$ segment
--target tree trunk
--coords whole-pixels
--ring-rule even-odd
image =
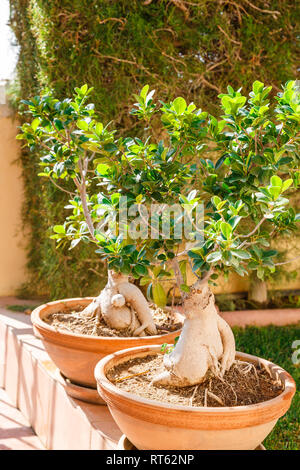
[[[235,358],[235,343],[233,334],[229,326],[219,315],[215,306],[214,296],[206,282],[202,287],[193,289],[184,301],[184,310],[186,318],[179,340],[171,353],[164,355],[164,365],[166,370],[156,377],[152,382],[164,385],[172,385],[180,387],[199,384],[205,380],[209,371],[217,376],[222,376],[231,366]]]
[[[261,280],[257,277],[256,273],[252,273],[250,277],[250,282],[248,294],[248,300],[251,301],[255,302],[262,305],[267,304],[268,300],[268,296],[267,285],[265,281]]]
[[[145,330],[152,335],[158,334],[147,300],[138,287],[128,281],[128,276],[121,273],[117,273],[108,269],[108,282],[98,297],[95,298],[93,302],[85,308],[82,315],[103,317],[104,321],[112,328],[119,330],[128,329],[132,332],[133,336],[140,336],[145,335]]]

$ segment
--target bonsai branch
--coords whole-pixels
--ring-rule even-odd
[[[255,233],[265,220],[267,220],[265,216],[264,216],[255,227],[251,232],[245,235],[239,235],[240,238],[248,238],[250,237]]]
[[[54,186],[55,186],[60,190],[72,196],[72,197],[75,196],[75,193],[67,190],[56,183],[50,175],[49,178],[51,182],[52,182]]]
[[[81,201],[82,203],[82,207],[86,222],[91,236],[93,240],[95,240],[94,231],[94,226],[92,220],[92,219],[88,206],[88,199],[86,189],[86,182],[85,178],[87,170],[88,159],[86,158],[84,161],[84,167],[82,167],[82,163],[80,159],[79,158],[78,164],[80,172],[81,177],[81,181],[80,182],[76,176],[74,179],[74,181],[77,188],[80,194]]]
[[[287,264],[295,261],[299,259],[300,259],[300,256],[298,256],[296,257],[283,262],[276,263],[275,266],[278,266]]]

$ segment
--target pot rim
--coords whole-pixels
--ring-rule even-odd
[[[121,344],[129,341],[136,342],[143,340],[144,343],[150,343],[154,340],[166,340],[165,342],[176,334],[180,335],[182,329],[176,330],[172,332],[160,335],[155,335],[142,337],[136,336],[138,337],[113,337],[97,336],[74,333],[61,329],[56,329],[52,326],[46,323],[41,317],[44,311],[47,307],[60,304],[65,305],[71,304],[86,303],[93,300],[96,297],[79,297],[77,298],[70,298],[52,301],[41,305],[34,309],[31,314],[31,321],[33,325],[42,336],[46,336],[48,340],[65,345],[65,346],[69,346],[76,338],[86,342],[99,343],[99,341],[108,343],[114,341],[114,342],[119,341]],[[81,350],[80,343],[76,344],[76,348]],[[65,343],[66,340],[68,344]]]
[[[153,408],[167,419],[170,414],[174,414],[180,412],[183,417],[187,415],[196,419],[201,417],[220,418],[220,419],[230,417],[233,425],[238,415],[253,415],[252,423],[237,427],[245,427],[263,423],[262,414],[265,414],[269,409],[268,421],[282,416],[287,410],[290,402],[295,393],[296,387],[294,379],[282,368],[271,362],[255,356],[237,351],[236,353],[237,357],[254,363],[261,362],[278,374],[285,387],[282,393],[276,397],[256,404],[227,407],[197,407],[180,405],[176,405],[145,398],[123,390],[119,388],[108,380],[106,376],[106,371],[110,363],[115,359],[120,359],[139,352],[141,356],[150,352],[160,352],[160,345],[154,345],[150,346],[141,346],[119,351],[104,357],[97,363],[94,374],[99,388],[102,392],[107,403],[113,407],[118,407],[114,399],[120,399],[121,401],[119,408],[121,411],[124,406],[128,406],[127,412],[133,403],[138,404],[142,408]],[[206,429],[220,429],[220,426],[213,423],[210,423]],[[221,426],[228,429],[236,426],[224,423]],[[190,423],[192,427],[199,427],[194,423]],[[272,409],[276,408],[277,412]]]

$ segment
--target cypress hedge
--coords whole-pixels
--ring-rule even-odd
[[[93,99],[99,116],[106,123],[112,120],[122,133],[137,134],[142,133],[128,112],[132,102],[132,93],[136,93],[146,83],[158,90],[163,98],[180,95],[211,112],[215,112],[218,94],[225,91],[228,83],[247,92],[249,85],[256,79],[272,85],[275,93],[280,88],[280,84],[296,77],[297,52],[296,27],[299,21],[297,2],[290,0],[259,1],[195,0],[11,0],[11,24],[20,45],[20,52],[12,98],[15,103],[46,90],[53,90],[58,98],[71,94],[75,86],[85,83],[94,87]],[[97,294],[103,282],[103,264],[88,245],[77,246],[74,250],[56,250],[53,241],[49,239],[49,226],[60,223],[64,218],[63,212],[68,199],[52,185],[37,176],[39,155],[32,156],[22,148],[21,160],[25,185],[24,222],[30,229],[28,248],[28,265],[32,278],[23,291],[23,295],[45,295],[52,298]],[[19,115],[21,122],[27,119],[20,104]]]

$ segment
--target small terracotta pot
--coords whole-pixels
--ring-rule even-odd
[[[142,450],[255,450],[271,431],[279,418],[285,414],[289,407],[296,388],[294,380],[284,369],[266,360],[247,354],[237,352],[236,358],[253,363],[263,362],[274,376],[278,376],[284,385],[284,391],[278,396],[270,400],[253,405],[230,407],[192,407],[159,402],[141,397],[124,391],[117,387],[108,380],[106,376],[107,371],[118,364],[136,357],[141,357],[151,354],[155,355],[160,353],[160,346],[140,347],[118,352],[102,359],[95,368],[95,375],[100,396],[106,401],[112,415],[120,429],[137,449]]]
[[[33,311],[31,315],[31,319],[35,333],[42,340],[46,350],[52,360],[66,378],[75,384],[91,387],[96,389],[96,382],[94,376],[94,369],[98,361],[103,357],[121,350],[138,346],[145,346],[166,343],[174,343],[175,338],[180,334],[180,330],[164,335],[160,335],[140,337],[99,337],[88,335],[76,334],[60,329],[59,331],[42,320],[50,314],[63,311],[81,306],[85,307],[94,299],[90,297],[88,298],[77,298],[54,301],[40,306]]]

